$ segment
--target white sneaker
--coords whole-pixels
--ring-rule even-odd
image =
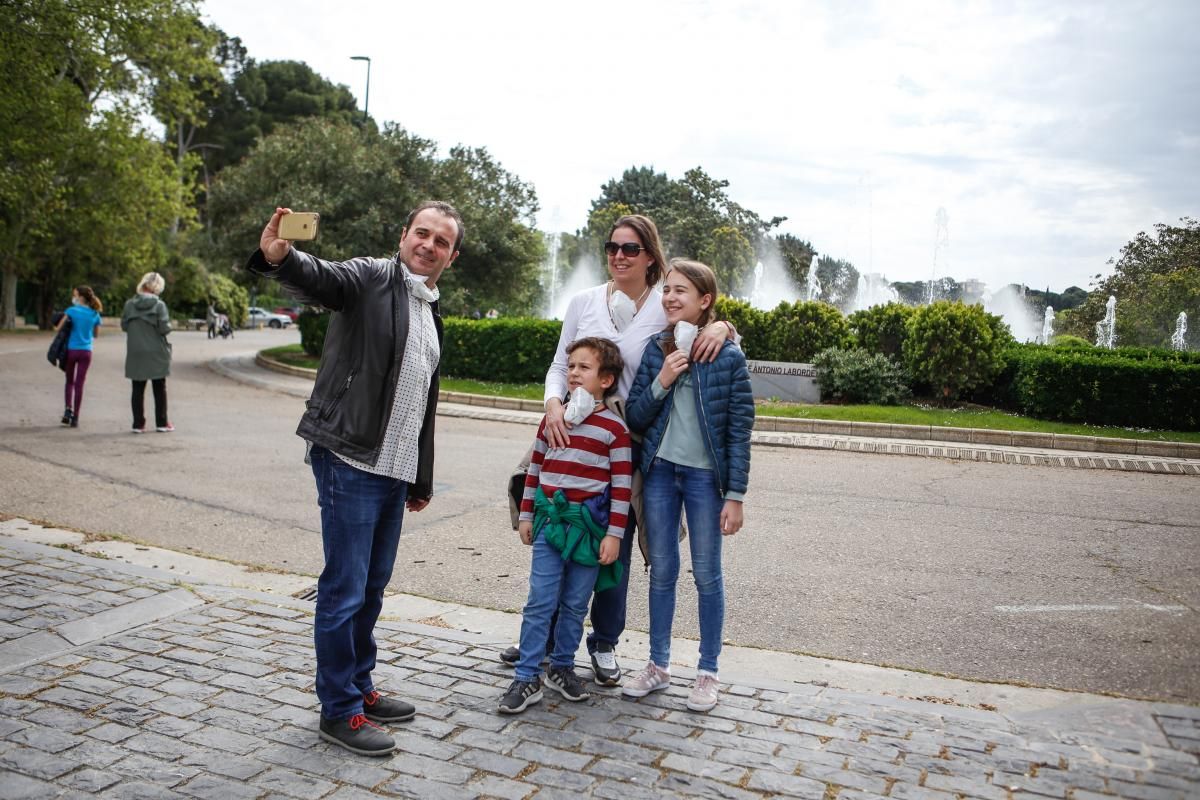
[[[720,683],[716,675],[706,672],[699,672],[689,696],[686,704],[688,709],[699,712],[706,712],[717,706]]]
[[[670,672],[649,661],[643,669],[626,680],[622,688],[622,693],[627,696],[634,697],[642,697],[656,691],[666,689],[670,684]]]

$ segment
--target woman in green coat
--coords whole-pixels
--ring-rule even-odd
[[[167,307],[159,296],[165,287],[165,280],[156,272],[149,272],[142,277],[135,297],[125,303],[120,326],[127,334],[125,374],[132,382],[132,409],[133,417],[132,432],[136,434],[144,433],[146,429],[144,394],[147,381],[151,382],[154,397],[156,432],[169,432],[174,430],[167,413],[166,378],[169,374],[172,349],[167,337],[171,329]]]

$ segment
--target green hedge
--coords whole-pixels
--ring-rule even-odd
[[[444,321],[444,339],[440,371],[445,375],[458,378],[511,382],[542,382],[554,355],[561,329],[561,321],[529,318],[473,319],[447,316]],[[301,344],[306,353],[318,358],[322,352],[330,314],[305,311],[300,315],[298,323],[301,334]]]
[[[331,314],[327,312],[319,312],[307,309],[299,315],[297,323],[301,334],[301,346],[308,355],[318,358],[322,355],[325,337]]]
[[[742,344],[748,358],[769,361],[810,363],[817,353],[829,348],[850,346],[852,337],[846,319],[834,306],[821,302],[798,301],[794,303],[782,303],[774,309],[766,312],[755,309],[745,302],[722,297],[718,301],[716,308],[718,318],[732,321],[743,339]]]
[[[1200,430],[1200,363],[1189,354],[1156,358],[1142,349],[1135,357],[1121,356],[1118,351],[1063,349],[1027,344],[1012,346],[1005,352],[1006,368],[993,387],[990,399],[1027,415],[1042,419],[1155,429]]]
[[[444,375],[460,378],[512,382],[542,382],[554,356],[561,330],[561,321],[530,318],[505,318],[476,320],[454,317],[444,319],[445,329],[441,369]]]
[[[855,312],[848,317],[848,322],[858,347],[871,352],[898,359],[902,356],[903,343],[907,336],[907,324],[916,311],[915,307],[895,302],[891,302]]]

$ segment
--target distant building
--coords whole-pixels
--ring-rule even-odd
[[[964,301],[969,302],[981,300],[987,290],[987,286],[984,282],[973,278],[964,280],[961,285],[962,297]]]

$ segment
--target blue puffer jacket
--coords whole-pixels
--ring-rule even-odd
[[[722,496],[731,491],[743,493],[747,491],[750,460],[750,437],[755,415],[753,396],[745,356],[733,343],[726,342],[715,361],[708,363],[693,362],[690,366],[699,415],[705,428],[703,432],[707,451],[716,469]],[[648,343],[628,398],[626,420],[631,430],[644,436],[641,458],[641,469],[645,475],[655,458],[668,423],[675,392],[674,384],[661,399],[655,400],[650,383],[656,381],[665,357],[663,342],[672,334],[663,333]]]

